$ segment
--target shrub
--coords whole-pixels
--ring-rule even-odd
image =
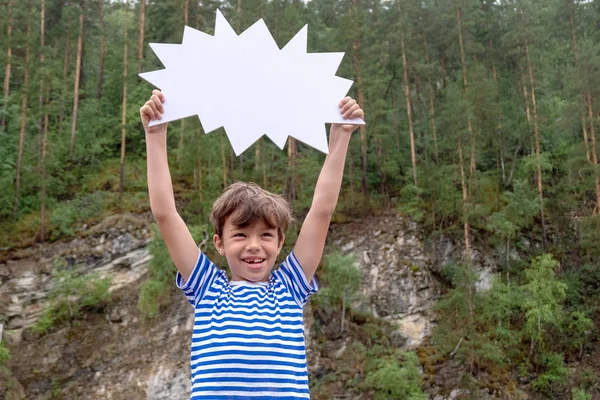
[[[165,243],[156,224],[152,224],[152,228],[154,235],[149,247],[149,251],[152,256],[149,266],[149,277],[141,286],[137,308],[143,317],[151,319],[159,316],[161,308],[169,303],[170,297],[174,287],[175,277],[177,270],[172,260]],[[205,224],[198,226],[191,226],[190,231],[192,235],[196,240],[201,237],[207,238],[207,228]]]
[[[11,356],[9,351],[1,342],[0,345],[0,365],[4,365],[10,360]]]
[[[381,400],[403,399],[410,400],[423,400],[427,398],[420,386],[420,377],[418,367],[418,363],[416,354],[412,352],[402,352],[398,351],[390,357],[379,360],[376,370],[367,375],[365,381],[365,387],[375,390],[375,400]]]
[[[84,308],[97,308],[102,309],[111,302],[112,298],[109,290],[111,283],[110,278],[101,278],[95,273],[82,275],[75,269],[69,268],[60,261],[56,261],[53,273],[56,284],[49,296],[49,301],[50,305],[45,309],[41,317],[38,321],[32,328],[34,332],[43,334],[47,332],[56,324],[66,321],[71,321],[78,318]]]
[[[572,397],[573,400],[592,400],[592,395],[586,393],[583,389],[579,389],[573,388],[571,393]]]
[[[346,305],[353,300],[361,284],[361,276],[359,268],[356,266],[354,258],[350,256],[343,256],[338,252],[334,252],[325,256],[323,265],[320,277],[322,281],[323,289],[321,289],[321,293],[317,295],[316,304],[322,306],[337,305],[341,305],[342,316],[341,319],[341,330],[343,333],[344,327]]]
[[[533,382],[534,389],[548,395],[552,395],[562,388],[567,383],[569,376],[569,370],[565,367],[564,362],[563,355],[556,353],[547,353],[541,355],[541,366],[545,369]]]

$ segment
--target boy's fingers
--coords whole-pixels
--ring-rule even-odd
[[[149,118],[150,119],[154,119],[154,113],[150,106],[146,105],[144,105],[140,110],[140,114],[141,114],[143,118],[144,116]]]
[[[350,119],[359,118],[364,120],[364,113],[362,109],[358,109],[353,112],[350,118]]]
[[[151,108],[154,114],[155,119],[161,119],[162,115],[158,108],[158,107],[155,101],[149,100],[147,103]]]
[[[352,106],[345,111],[343,115],[345,119],[346,118],[349,118],[356,110],[360,109],[359,105],[357,104],[353,104]]]
[[[341,113],[343,114],[346,114],[350,108],[357,104],[355,100],[353,99],[348,100],[341,109]]]
[[[164,107],[163,109],[162,103],[158,95],[154,94],[153,94],[150,99],[154,104],[159,112],[162,113],[164,112]]]
[[[153,95],[157,95],[159,98],[161,102],[165,102],[165,98],[163,93],[159,90],[158,89],[154,89],[152,92]]]
[[[149,116],[151,120],[152,119],[156,119],[156,113],[154,109],[152,108],[153,102],[149,101],[145,103],[145,104],[141,109],[140,111],[141,113]]]
[[[345,104],[350,100],[351,100],[353,99],[349,96],[344,97],[340,102],[339,105],[340,108],[344,106],[344,104]]]

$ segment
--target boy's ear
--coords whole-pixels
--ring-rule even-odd
[[[223,244],[223,242],[219,235],[215,234],[213,237],[213,242],[217,251],[218,251],[221,256],[222,256],[225,254],[225,250]]]
[[[281,250],[283,246],[285,239],[285,234],[283,233],[281,233],[281,238],[278,245],[278,255]]]

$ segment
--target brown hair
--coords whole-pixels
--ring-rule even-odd
[[[234,226],[245,227],[262,220],[272,229],[277,227],[278,233],[278,238],[280,241],[287,228],[289,223],[293,220],[288,202],[282,196],[274,194],[263,189],[254,183],[236,182],[227,187],[225,190],[214,203],[210,218],[216,235],[222,237],[225,219],[231,215],[231,221]]]

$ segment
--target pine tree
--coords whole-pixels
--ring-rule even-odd
[[[21,173],[23,152],[25,143],[26,124],[28,105],[29,75],[31,23],[30,19],[32,6],[30,1],[27,5],[28,12],[26,33],[24,74],[22,94],[22,103],[20,121],[20,126],[19,143],[16,167],[16,173],[15,184],[16,184],[13,214],[17,214],[19,210],[20,191],[21,181]]]
[[[3,89],[3,109],[2,116],[0,122],[0,129],[4,128],[6,124],[6,116],[10,84],[12,61],[12,38],[13,18],[14,0],[10,0],[7,5],[8,20],[6,41],[7,47],[7,54],[5,70]]]
[[[81,71],[83,41],[84,12],[84,9],[79,9],[79,32],[77,44],[77,48],[76,65],[74,87],[73,93],[74,94],[71,129],[71,136],[69,149],[69,153],[71,157],[73,156],[77,121],[77,116],[79,104],[79,95]]]

